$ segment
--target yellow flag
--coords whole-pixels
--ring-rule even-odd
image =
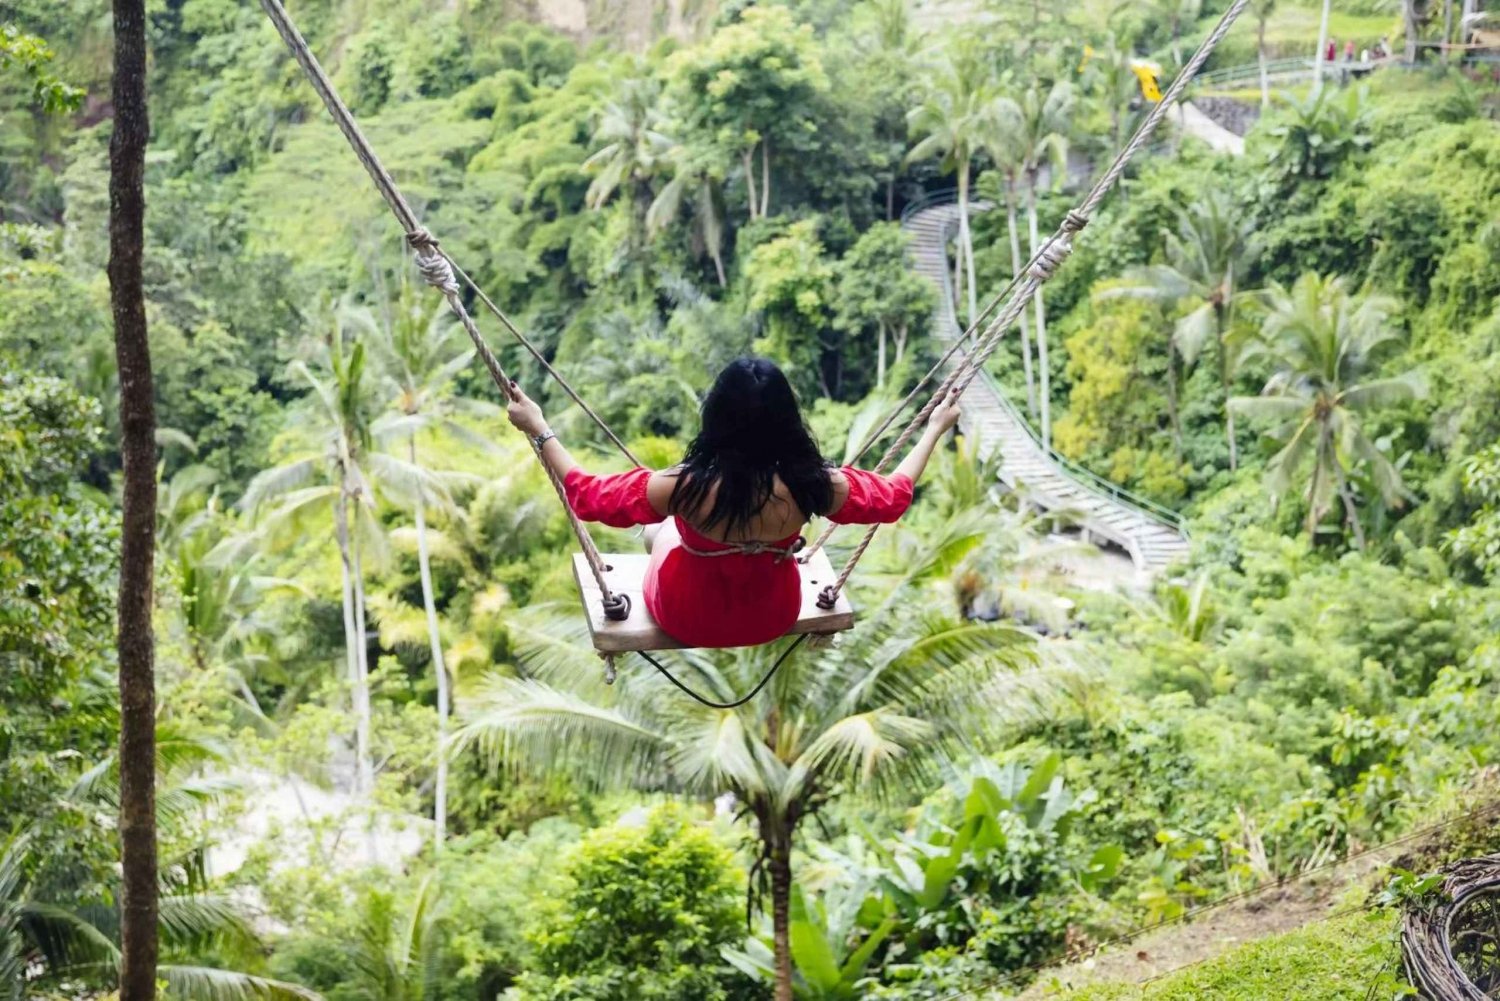
[[[1159,70],[1149,63],[1133,61],[1131,67],[1138,79],[1143,97],[1153,103],[1159,103],[1163,97],[1158,85],[1157,76]]]

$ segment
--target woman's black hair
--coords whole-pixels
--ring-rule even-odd
[[[804,422],[795,395],[785,375],[770,360],[746,357],[731,362],[719,375],[703,402],[701,431],[689,445],[680,466],[679,479],[669,505],[672,513],[695,512],[695,526],[706,530],[722,525],[730,535],[744,532],[774,494],[776,477],[780,478],[800,511],[807,516],[826,514],[834,502],[830,463],[824,459]],[[717,491],[707,516],[699,514],[716,483]]]

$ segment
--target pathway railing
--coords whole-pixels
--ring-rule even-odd
[[[1014,404],[989,372],[981,370],[981,377],[1007,415],[1030,439],[1038,451],[1077,485],[1124,507],[1130,508],[1145,518],[1156,521],[1187,539],[1189,534],[1184,517],[1178,512],[1131,491],[1095,473],[1047,445],[1025,415]],[[903,212],[901,218],[903,225],[913,216],[923,210],[953,203],[957,196],[956,189],[942,189],[925,193],[912,201]],[[952,323],[960,335],[962,331],[953,315],[951,275],[946,266],[943,270],[942,302],[940,309],[945,320]],[[945,227],[943,236],[945,243],[950,234],[950,227]]]

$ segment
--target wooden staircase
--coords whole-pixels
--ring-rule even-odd
[[[1045,510],[1064,512],[1091,538],[1113,544],[1128,553],[1140,574],[1151,578],[1188,555],[1190,545],[1179,516],[1094,475],[1041,444],[1035,432],[986,372],[972,383],[963,399],[963,433],[977,440],[980,453],[987,457],[998,450],[1001,456],[1000,479],[1009,488]],[[907,213],[902,226],[909,235],[913,271],[932,281],[939,291],[939,305],[931,330],[944,349],[963,333],[955,315],[947,246],[958,226],[957,206],[951,200],[932,203]],[[975,204],[970,211],[982,211],[989,206]]]

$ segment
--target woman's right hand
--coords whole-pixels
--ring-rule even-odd
[[[956,425],[961,415],[961,409],[956,398],[952,398],[949,393],[944,393],[936,403],[928,419],[927,426],[930,431],[940,434],[947,431]]]

